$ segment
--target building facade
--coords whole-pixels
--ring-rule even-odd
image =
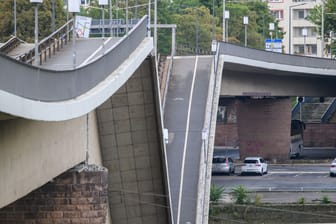
[[[312,23],[306,19],[309,14],[310,10],[314,8],[314,6],[321,4],[323,0],[268,0],[268,4],[270,9],[272,13],[279,22],[279,28],[286,33],[285,34],[283,40],[284,52],[289,54],[308,55],[306,56],[321,57],[324,53],[323,57],[327,57],[323,51],[321,37],[321,33],[318,33],[316,25]]]

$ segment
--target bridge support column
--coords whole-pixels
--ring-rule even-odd
[[[24,197],[1,209],[0,210],[0,223],[4,224],[15,223],[71,223],[92,224],[97,223],[102,224],[106,222],[108,211],[108,201],[107,190],[108,178],[107,169],[93,165],[89,165],[88,170],[82,170],[83,166],[78,166],[58,176],[54,180],[35,190]]]
[[[284,160],[289,158],[290,138],[291,108],[290,98],[253,99],[243,97],[238,103],[237,117],[240,154],[241,159],[247,156],[261,156],[270,161],[275,161]]]

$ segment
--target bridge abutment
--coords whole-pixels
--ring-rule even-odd
[[[107,169],[93,165],[89,165],[88,169],[83,169],[83,164],[67,171],[41,187],[37,189],[20,199],[1,209],[0,210],[0,223],[4,224],[21,223],[46,223],[44,224],[54,223],[71,224],[69,223],[92,224],[98,224],[106,223],[108,211],[108,193],[107,189],[108,181],[108,174]]]

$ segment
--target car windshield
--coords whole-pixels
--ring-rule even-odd
[[[254,164],[258,163],[258,160],[248,159],[247,159],[243,162],[246,164]]]
[[[222,157],[215,157],[217,158],[213,158],[213,163],[225,163],[226,161],[226,159]]]

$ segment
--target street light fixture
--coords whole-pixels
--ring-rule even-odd
[[[247,45],[247,30],[248,20],[248,16],[244,16],[243,19],[243,23],[245,27],[245,48]]]
[[[80,12],[80,0],[71,0],[73,1],[68,1],[68,12],[72,12],[74,14],[73,23],[73,32],[72,36],[73,40],[73,67],[75,70],[76,64],[76,13],[79,12]]]
[[[324,55],[324,4],[325,4],[324,0],[322,0],[322,13],[321,18],[322,16],[321,21],[321,56],[323,59]]]
[[[16,7],[16,0],[14,0],[14,35],[16,38],[17,34],[17,23],[16,10],[17,12]]]
[[[298,4],[297,4],[289,6],[289,24],[288,28],[289,26],[288,35],[289,35],[288,38],[289,42],[288,40],[289,46],[288,45],[289,52],[288,50],[289,54],[292,54],[291,49],[291,31],[292,27],[291,26],[291,22],[292,8],[295,7],[307,4],[308,3],[300,3]]]
[[[304,51],[303,52],[305,56],[306,54],[306,42],[307,32],[307,28],[303,28],[302,31],[302,35],[304,38]]]
[[[103,48],[105,48],[104,44],[105,32],[105,19],[104,6],[107,5],[108,5],[108,0],[99,0],[99,3],[98,4],[102,6],[102,52],[103,56],[105,52],[104,53],[105,49]]]
[[[35,12],[35,25],[34,34],[35,36],[34,41],[35,45],[34,58],[34,62],[35,66],[37,66],[39,65],[39,61],[38,44],[38,5],[43,3],[43,0],[30,0],[30,3],[33,3],[35,8],[34,10]]]

